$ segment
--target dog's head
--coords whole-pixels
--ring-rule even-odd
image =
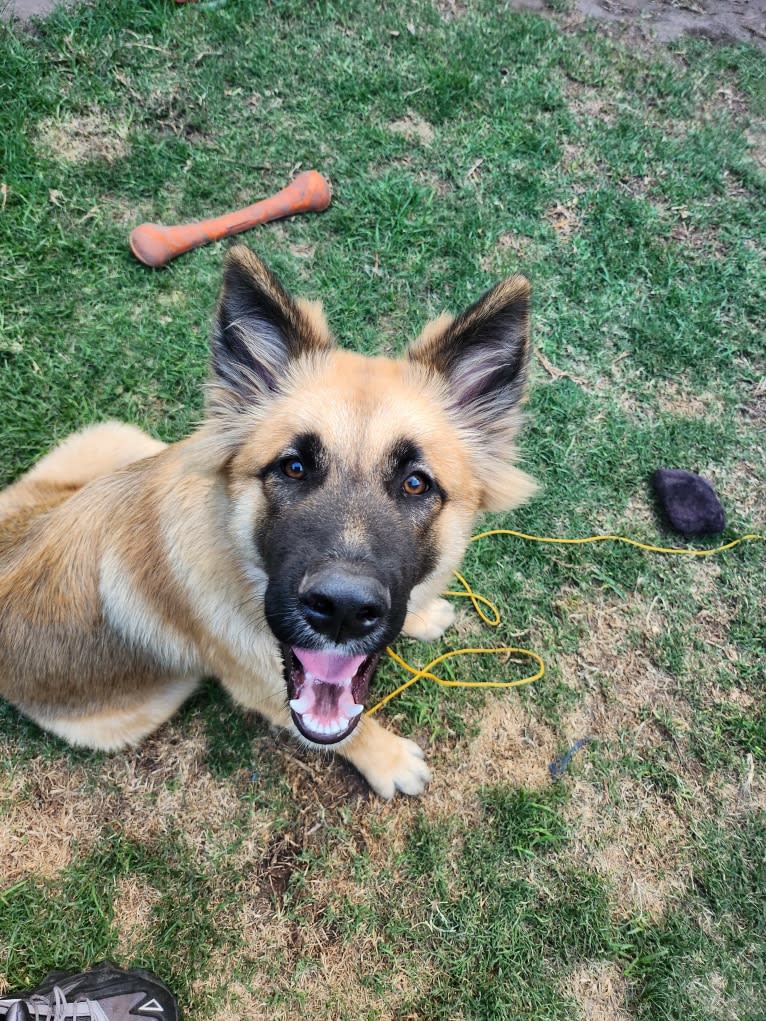
[[[345,739],[356,726],[380,652],[400,633],[413,589],[444,579],[462,557],[476,511],[508,509],[522,502],[533,491],[532,481],[514,466],[513,437],[517,429],[528,358],[528,282],[518,275],[499,284],[457,318],[444,316],[429,325],[401,359],[371,358],[336,348],[319,305],[293,299],[248,248],[239,245],[229,251],[212,336],[213,379],[208,394],[209,422],[226,448],[226,487],[232,504],[231,525],[240,558],[266,572],[265,619],[282,647],[288,696],[296,729],[310,742],[329,746]]]

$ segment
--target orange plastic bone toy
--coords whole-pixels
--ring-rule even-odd
[[[305,212],[321,212],[327,208],[331,199],[330,186],[323,176],[313,169],[300,174],[279,192],[247,207],[212,219],[172,226],[150,223],[141,224],[130,233],[129,242],[132,251],[138,260],[150,267],[159,268],[178,256],[200,246],[249,229],[259,224]]]

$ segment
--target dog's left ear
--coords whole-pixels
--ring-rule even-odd
[[[448,409],[466,432],[478,473],[484,484],[483,510],[502,510],[517,506],[530,496],[536,487],[533,481],[513,465],[515,454],[513,440],[521,421],[519,409],[524,393],[529,359],[529,320],[530,288],[527,279],[517,274],[498,284],[456,318],[443,316],[429,324],[408,350],[407,357],[443,377],[447,385]]]
[[[223,283],[212,327],[211,349],[213,381],[207,398],[211,412],[241,410],[262,403],[278,391],[292,361],[331,348],[333,344],[320,304],[293,298],[260,260],[246,245],[236,245],[226,254]]]

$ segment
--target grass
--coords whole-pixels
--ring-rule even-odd
[[[334,202],[325,214],[259,228],[246,238],[294,291],[321,298],[341,342],[366,351],[399,351],[430,315],[459,309],[502,275],[521,270],[534,281],[534,339],[551,371],[536,363],[522,445],[525,467],[543,483],[542,496],[500,524],[547,536],[616,531],[663,544],[676,541],[656,514],[646,479],[658,465],[686,467],[711,477],[727,509],[726,539],[765,527],[763,260],[765,58],[754,50],[686,41],[668,51],[616,41],[591,26],[504,11],[495,4],[408,3],[389,10],[368,2],[191,5],[117,0],[58,12],[31,32],[0,29],[0,286],[0,399],[3,409],[2,480],[11,481],[59,438],[93,420],[123,417],[170,441],[188,433],[200,416],[208,329],[225,245],[215,244],[151,273],[131,259],[126,234],[140,220],[181,222],[244,205],[283,186],[295,167],[315,166],[333,180]],[[53,967],[79,967],[106,956],[151,967],[171,982],[188,1017],[436,1018],[757,1019],[765,997],[764,555],[756,543],[704,562],[657,558],[623,547],[552,548],[496,537],[470,547],[465,573],[502,608],[502,625],[486,635],[465,611],[443,645],[399,644],[417,662],[464,643],[529,645],[547,659],[547,677],[531,689],[488,695],[416,685],[385,711],[392,726],[427,745],[436,779],[421,801],[378,804],[346,765],[311,757],[230,705],[212,682],[139,751],[118,757],[71,751],[0,706],[0,982],[29,985]],[[547,764],[585,735],[592,738],[554,783]],[[498,664],[479,660],[452,666],[456,678],[492,679]],[[387,663],[375,683],[382,694],[400,681]]]

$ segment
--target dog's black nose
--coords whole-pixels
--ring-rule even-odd
[[[305,577],[299,589],[299,598],[304,618],[318,632],[337,642],[363,637],[373,631],[390,608],[390,595],[386,587],[375,578],[351,569],[346,565],[331,564]]]

